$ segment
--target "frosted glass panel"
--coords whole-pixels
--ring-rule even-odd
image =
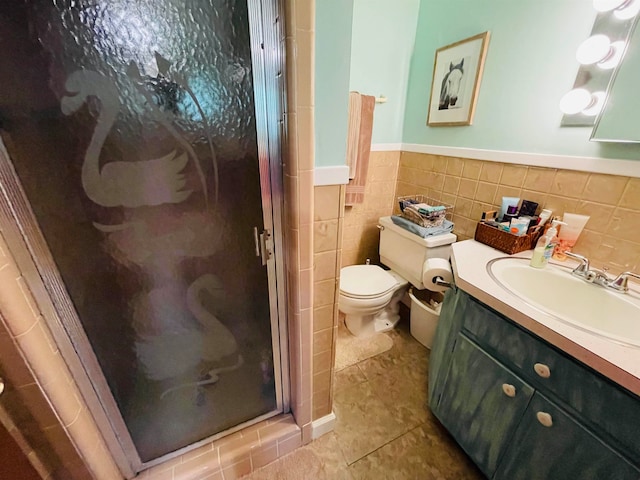
[[[152,459],[274,410],[276,402],[267,273],[255,255],[253,227],[263,225],[255,120],[247,6],[244,1],[124,0],[45,0],[29,2],[4,0],[0,6],[0,128],[12,161],[84,329],[143,462]]]

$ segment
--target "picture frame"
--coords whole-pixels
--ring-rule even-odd
[[[487,31],[442,47],[436,50],[427,120],[427,126],[463,126],[472,124],[486,55],[491,32]]]

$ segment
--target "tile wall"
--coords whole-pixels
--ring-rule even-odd
[[[364,264],[367,258],[371,259],[372,263],[379,263],[378,251],[379,231],[377,227],[379,217],[390,215],[396,200],[396,181],[401,153],[397,151],[380,152],[372,150],[370,160],[365,188],[365,199],[364,203],[346,207],[344,215],[343,241],[342,246],[342,266],[358,264]]]
[[[559,168],[546,168],[406,152],[402,152],[398,171],[396,195],[427,194],[454,205],[455,232],[460,240],[473,238],[477,222],[483,211],[499,207],[502,196],[514,196],[538,202],[542,208],[550,208],[556,216],[569,212],[592,216],[573,250],[590,258],[597,268],[607,266],[613,274],[626,270],[640,271],[640,178],[567,170]]]
[[[49,478],[58,479],[83,480],[91,476],[84,462],[93,462],[95,479],[118,479],[118,470],[110,456],[106,454],[106,446],[76,386],[34,298],[2,235],[0,235],[0,358],[1,372],[6,380],[6,387],[2,399],[5,426],[13,424],[19,429],[22,439],[18,443],[39,471],[44,470]],[[73,442],[77,438],[84,438],[83,442]]]
[[[291,415],[283,415],[257,424],[230,435],[218,441],[211,442],[168,461],[146,470],[137,476],[136,480],[193,480],[197,479],[216,480],[235,480],[285,455],[301,445],[300,429]]]
[[[341,243],[344,216],[344,186],[336,185],[332,186],[315,186],[314,213],[314,256],[313,341],[313,419],[318,419],[332,412],[333,370],[335,354],[335,341],[337,334],[338,308],[338,280],[342,254]]]
[[[313,375],[312,369],[313,267],[314,143],[313,139],[314,123],[314,79],[315,1],[285,0],[286,38],[287,98],[285,112],[287,131],[286,147],[283,153],[285,222],[285,242],[287,289],[287,312],[289,335],[289,348],[291,387],[291,410],[302,432],[301,443],[308,443],[311,439]]]

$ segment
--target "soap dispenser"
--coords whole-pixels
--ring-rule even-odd
[[[537,242],[530,262],[530,265],[535,268],[544,268],[547,264],[553,253],[554,248],[558,241],[557,234],[558,232],[557,225],[565,225],[565,222],[553,219],[551,227],[547,230],[546,234],[540,237]]]
[[[546,266],[545,251],[547,245],[548,239],[546,235],[542,235],[538,240],[534,249],[533,254],[530,261],[530,266],[537,268],[543,268]]]

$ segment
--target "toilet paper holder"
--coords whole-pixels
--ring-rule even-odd
[[[452,271],[452,267],[449,259],[438,257],[425,259],[422,270],[422,283],[427,290],[438,291],[442,292],[451,289],[457,291],[455,284],[455,278]]]
[[[451,288],[453,287],[453,284],[450,282],[445,281],[442,277],[438,276],[434,276],[432,281],[437,285],[446,287]]]
[[[442,277],[438,276],[434,276],[432,280],[434,284],[441,286],[453,289],[455,292],[456,290],[455,285],[453,282],[449,282],[445,281]]]

